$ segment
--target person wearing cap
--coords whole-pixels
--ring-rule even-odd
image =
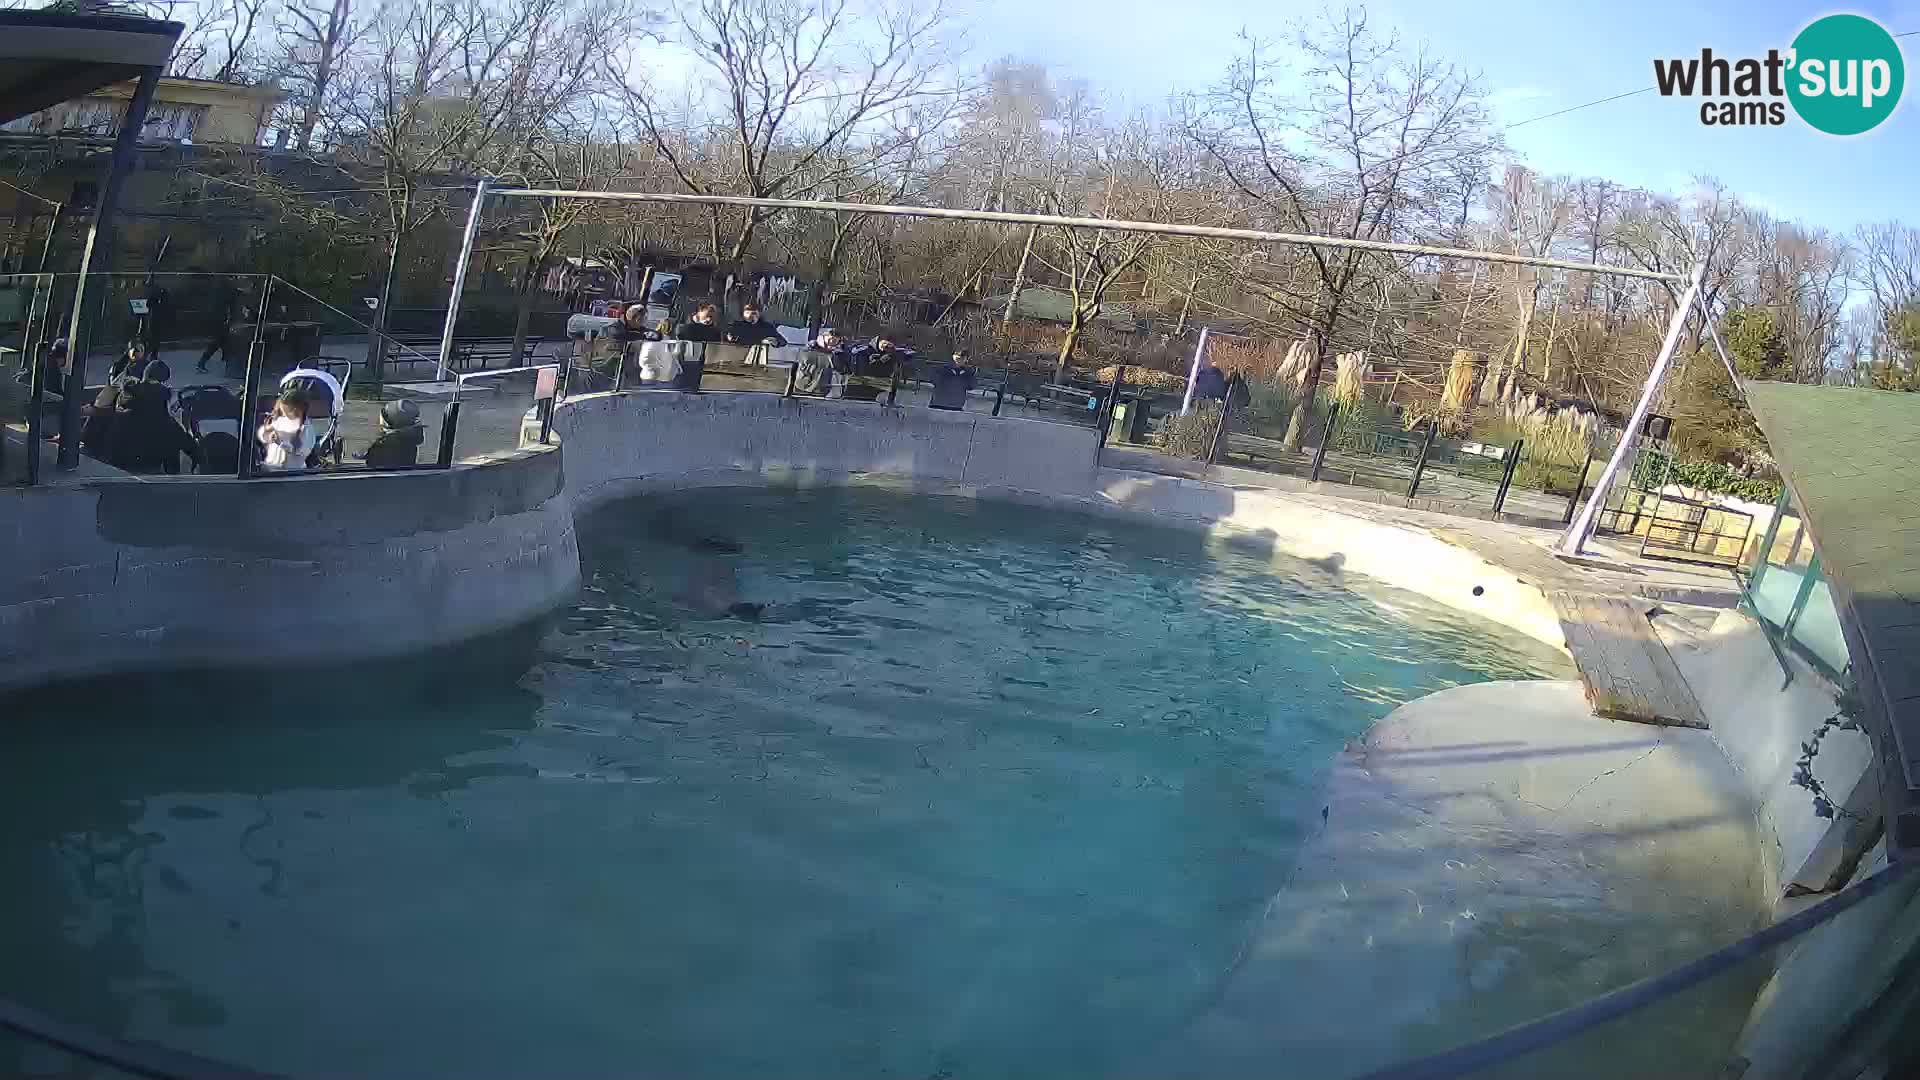
[[[380,433],[369,446],[365,454],[367,468],[379,470],[410,467],[418,464],[418,454],[426,434],[416,403],[408,399],[399,399],[385,403],[380,412]]]

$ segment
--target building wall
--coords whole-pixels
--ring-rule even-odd
[[[142,137],[149,139],[175,141],[187,138],[196,143],[257,144],[269,111],[283,95],[276,89],[194,79],[162,78],[156,89]],[[136,84],[128,81],[11,122],[3,128],[8,132],[51,136],[62,132],[107,137],[114,135]]]

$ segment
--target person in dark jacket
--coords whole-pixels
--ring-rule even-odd
[[[904,371],[906,365],[910,365],[917,354],[912,350],[900,345],[888,336],[883,334],[875,337],[871,342],[854,348],[852,352],[854,374],[879,378],[890,378],[898,366]]]
[[[708,343],[724,341],[724,332],[718,324],[719,310],[716,304],[706,303],[696,308],[689,319],[676,327],[673,336],[680,340]]]
[[[402,399],[385,403],[380,414],[380,433],[369,446],[364,458],[369,469],[394,469],[418,465],[418,454],[425,438],[425,428],[421,421],[417,405],[411,400]]]
[[[742,317],[729,323],[726,332],[726,340],[731,343],[746,346],[751,346],[769,342],[784,345],[785,341],[777,324],[763,319],[762,310],[758,303],[749,302],[742,308]]]
[[[1227,380],[1225,374],[1209,360],[1204,360],[1194,379],[1194,399],[1199,400],[1224,400],[1227,395]]]
[[[178,473],[181,455],[196,463],[199,459],[199,446],[167,410],[172,391],[166,384],[171,375],[169,364],[155,359],[144,365],[142,378],[127,383],[120,393],[110,446],[110,458],[113,464],[128,471]]]
[[[82,449],[99,459],[111,461],[118,456],[113,446],[115,430],[123,413],[122,398],[128,385],[139,381],[147,364],[146,348],[143,342],[135,338],[109,368],[107,382],[98,393],[92,405],[86,408],[80,437]]]
[[[974,389],[977,375],[971,364],[970,354],[965,350],[955,350],[949,362],[931,374],[932,387],[930,408],[949,410],[963,410],[968,394]]]
[[[243,317],[241,295],[232,278],[222,275],[215,284],[213,309],[211,315],[215,325],[210,328],[207,344],[196,366],[198,372],[206,372],[209,361],[216,355],[221,355],[224,362],[230,328],[238,318]]]

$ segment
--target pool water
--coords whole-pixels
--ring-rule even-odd
[[[1315,786],[1339,748],[1399,702],[1464,681],[1568,675],[1560,655],[1511,631],[1237,541],[999,504],[861,491],[725,491],[621,502],[581,523],[585,588],[540,639],[531,666],[476,647],[423,683],[380,669],[114,680],[30,696],[9,707],[0,767],[0,994],[108,1031],[301,1076],[1067,1077],[1109,1074],[1172,1038],[1215,995],[1306,835]]]

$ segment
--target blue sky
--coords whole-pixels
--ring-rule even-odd
[[[1743,197],[1783,217],[1835,229],[1896,217],[1920,224],[1920,59],[1920,37],[1903,39],[1909,85],[1897,114],[1868,136],[1846,141],[1823,136],[1790,117],[1786,127],[1716,129],[1700,125],[1695,104],[1650,93],[1516,128],[1507,137],[1519,157],[1544,172],[1601,176],[1628,184],[1679,193],[1696,173],[1714,174]],[[1872,16],[1896,33],[1920,29],[1920,0],[1874,0],[1840,7],[1753,0],[1744,3],[1634,0],[1570,3],[1563,0],[1377,0],[1366,5],[1371,19],[1481,72],[1503,122],[1513,122],[1651,84],[1653,58],[1696,55],[1703,45],[1733,57],[1763,54],[1768,47],[1786,47],[1801,27],[1819,15],[1846,10]],[[1109,94],[1155,104],[1176,90],[1202,87],[1216,78],[1234,50],[1234,35],[1243,25],[1261,34],[1282,35],[1291,19],[1320,10],[1319,4],[1230,0],[984,0],[969,9],[971,52],[983,61],[1007,54],[1044,62],[1063,74],[1084,76]]]

